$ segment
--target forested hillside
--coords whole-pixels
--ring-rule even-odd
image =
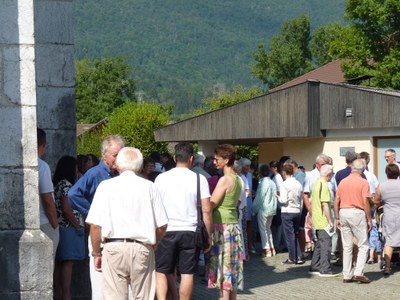
[[[199,1],[185,0],[73,0],[74,9],[76,54],[76,59],[121,55],[126,56],[133,67],[138,89],[143,92],[143,100],[148,101],[175,104],[175,114],[187,113],[197,106],[204,97],[209,95],[215,87],[229,88],[238,84],[248,86],[261,83],[250,76],[250,67],[254,62],[251,54],[257,50],[257,45],[262,42],[268,45],[271,37],[279,32],[282,22],[301,15],[310,15],[312,28],[335,21],[343,21],[344,0],[203,0]]]

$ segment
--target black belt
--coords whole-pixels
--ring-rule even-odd
[[[123,242],[136,243],[145,244],[142,242],[134,239],[126,238],[108,238],[104,240],[104,243],[117,242]]]

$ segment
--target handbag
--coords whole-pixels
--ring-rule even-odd
[[[197,225],[195,233],[195,244],[197,248],[203,249],[207,249],[209,246],[209,236],[206,228],[203,221],[201,205],[200,192],[200,179],[199,174],[195,174],[197,175]]]

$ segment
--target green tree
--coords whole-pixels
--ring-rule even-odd
[[[157,128],[166,125],[169,120],[172,108],[155,104],[146,103],[140,104],[132,102],[128,102],[117,108],[113,112],[109,117],[103,131],[103,135],[106,136],[113,134],[119,134],[125,138],[126,145],[135,147],[141,150],[144,156],[148,156],[151,152],[156,151],[162,152],[166,151],[167,144],[155,142],[153,131]]]
[[[117,107],[127,102],[135,100],[134,94],[135,90],[135,83],[131,76],[132,70],[126,58],[122,57],[108,57],[103,59],[88,60],[88,59],[79,60],[75,62],[76,78],[76,107],[77,121],[81,123],[95,123],[106,117]]]
[[[207,112],[212,111],[231,105],[248,100],[255,97],[260,96],[263,92],[259,87],[255,87],[245,88],[239,85],[234,87],[229,91],[223,90],[218,92],[216,95],[208,97],[202,100],[202,105],[199,109],[195,110],[192,116],[200,115]]]
[[[214,96],[206,97],[202,102],[202,107],[194,111],[191,116],[195,116],[219,109],[228,106],[236,104],[241,102],[246,101],[252,98],[262,95],[262,91],[259,87],[255,87],[245,88],[239,85],[234,87],[230,91],[222,90],[217,91]],[[240,157],[246,157],[253,161],[258,161],[258,146],[252,146],[236,145],[237,151],[237,155]]]
[[[337,58],[336,56],[331,53],[330,49],[332,42],[342,39],[344,32],[345,28],[341,24],[337,23],[332,23],[327,25],[318,27],[313,33],[310,44],[310,49],[313,57],[318,66],[324,65],[332,61]]]
[[[400,40],[400,1],[396,0],[371,0],[367,1],[357,0],[348,0],[346,3],[346,11],[345,18],[350,23],[343,38],[332,43],[331,49],[332,53],[344,59],[343,68],[347,78],[369,75],[373,76],[367,84],[383,88],[387,88],[400,89],[400,66],[399,62]]]
[[[94,154],[98,157],[101,158],[101,145],[103,138],[103,134],[102,136],[101,130],[93,130],[95,131],[91,131],[83,133],[77,140],[77,154]]]
[[[260,43],[258,47],[258,52],[253,52],[253,57],[256,62],[252,67],[252,74],[263,82],[269,89],[280,85],[309,71],[313,68],[311,52],[309,48],[310,38],[310,21],[308,16],[302,16],[283,23],[280,33],[271,39],[270,47],[270,51],[266,50],[264,44]]]

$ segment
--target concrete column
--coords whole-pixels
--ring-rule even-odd
[[[0,157],[0,284],[0,299],[52,299],[52,250],[51,241],[39,230],[39,208],[37,159],[36,124],[36,101],[34,19],[34,0],[23,0],[17,1],[7,0],[1,2],[0,17],[0,134],[3,141],[3,148]]]
[[[210,155],[214,155],[214,151],[218,144],[216,141],[198,141],[198,152],[204,155],[205,156]]]

